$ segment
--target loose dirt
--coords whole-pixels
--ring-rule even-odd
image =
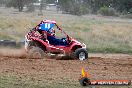
[[[40,80],[53,81],[66,80],[64,79],[71,81],[78,81],[79,78],[81,73],[81,69],[83,66],[85,70],[89,72],[91,80],[92,79],[127,79],[131,80],[132,78],[132,57],[131,55],[119,54],[89,54],[89,59],[84,61],[74,60],[64,60],[53,58],[35,59],[29,59],[25,57],[25,51],[21,50],[16,50],[6,49],[2,50],[1,48],[0,53],[0,64],[1,70],[0,68],[0,73],[9,74],[14,74],[20,77],[35,79]]]

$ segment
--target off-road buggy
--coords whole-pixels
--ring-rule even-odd
[[[59,27],[55,21],[45,20],[41,21],[42,22],[37,25],[37,26],[30,30],[30,32],[28,32],[25,36],[25,48],[28,54],[28,57],[35,58],[45,58],[43,57],[47,54],[57,54],[57,55],[59,54],[72,57],[72,58],[76,58],[80,60],[84,60],[88,58],[88,53],[86,49],[86,45],[83,43],[81,43],[75,39],[66,34],[66,32],[65,32]],[[62,38],[58,38],[57,35],[59,35],[61,34],[65,36]],[[62,32],[59,34],[57,34],[56,31],[56,30]]]

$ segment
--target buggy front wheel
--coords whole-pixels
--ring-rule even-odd
[[[75,53],[75,58],[78,58],[80,60],[84,60],[88,58],[88,53],[86,49],[82,48],[78,48],[77,50],[76,48],[74,55]]]

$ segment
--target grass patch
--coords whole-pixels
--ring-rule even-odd
[[[132,54],[132,49],[126,48],[125,49],[121,48],[87,48],[88,51],[92,53],[92,52],[99,53],[119,53],[128,54]]]
[[[9,36],[4,35],[0,35],[0,40],[4,40],[2,39],[7,40],[12,40],[13,38]]]
[[[22,78],[17,76],[11,75],[7,74],[9,75],[5,74],[7,75],[0,75],[0,88],[80,88],[81,87],[79,83],[71,82],[73,83],[71,83],[67,81],[61,82],[63,81],[58,82],[60,81],[55,81],[54,79],[54,82],[49,82],[49,79],[48,81],[44,80],[39,81],[41,80],[27,79],[22,79]]]
[[[21,77],[16,76],[7,74],[5,75],[0,75],[0,88],[85,88],[81,86],[78,81],[71,82],[71,80],[69,83],[68,79],[66,82],[66,80],[62,82],[63,81],[57,81],[53,80],[55,81],[51,83],[47,83],[43,81],[41,81],[30,79],[27,80],[21,79]],[[131,86],[97,86],[94,88],[131,88]]]
[[[54,12],[54,14],[51,14],[51,12],[43,12],[45,13],[44,16],[37,16],[36,13],[26,13],[16,14],[8,13],[12,16],[2,16],[1,14],[0,18],[1,22],[0,23],[0,39],[14,39],[18,41],[23,38],[24,38],[24,36],[30,29],[28,28],[32,28],[37,25],[40,21],[44,19],[48,19],[55,20],[67,33],[68,34],[74,38],[75,38],[80,41],[85,43],[90,52],[99,52],[118,53],[132,53],[132,29],[132,24],[131,22],[126,20],[124,21],[122,21],[122,19],[115,21],[110,18],[111,19],[103,18],[92,18],[85,16],[76,16],[65,14],[59,14]]]

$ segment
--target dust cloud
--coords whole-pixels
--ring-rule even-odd
[[[6,48],[2,47],[0,49],[0,56],[3,57],[7,57],[20,58],[25,58],[26,57],[26,53],[27,53],[23,47],[18,49],[14,48],[16,49],[12,48],[8,48],[10,47]]]

